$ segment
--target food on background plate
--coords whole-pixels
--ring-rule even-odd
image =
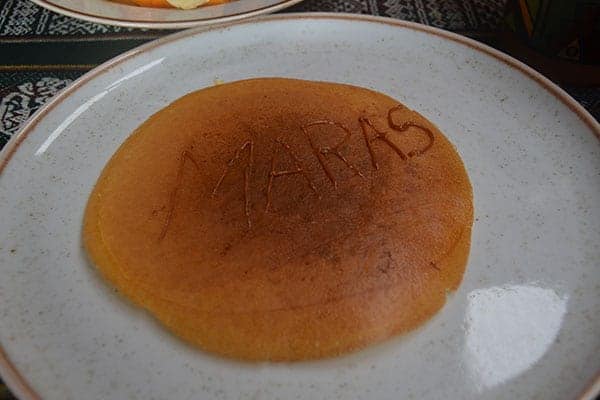
[[[229,2],[231,0],[112,0],[120,3],[139,6],[143,7],[160,8],[169,8],[190,9],[197,8],[201,6],[215,5]]]
[[[174,333],[205,350],[230,357],[249,360],[300,360],[335,356],[416,328],[435,314],[445,304],[447,293],[457,288],[463,276],[469,252],[473,213],[472,190],[465,168],[453,145],[431,122],[390,97],[368,89],[342,84],[275,78],[245,80],[206,88],[186,95],[150,117],[120,146],[104,169],[89,199],[84,219],[84,243],[91,259],[103,276],[132,301],[145,308]]]

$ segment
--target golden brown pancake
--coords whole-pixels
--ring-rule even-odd
[[[104,276],[126,296],[148,310],[177,335],[210,352],[247,360],[297,360],[334,356],[418,327],[444,305],[447,292],[458,288],[468,257],[473,216],[472,191],[467,174],[456,149],[430,121],[381,93],[350,85],[272,78],[245,80],[203,89],[184,96],[150,117],[130,136],[109,161],[90,196],[84,220],[84,242],[91,259]]]

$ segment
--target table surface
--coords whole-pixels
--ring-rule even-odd
[[[173,32],[112,27],[78,20],[57,14],[41,8],[27,0],[1,0],[0,10],[0,150],[16,134],[31,115],[58,92],[69,85],[77,78],[95,66],[129,49]],[[505,50],[498,38],[501,31],[506,0],[307,0],[283,12],[325,11],[369,14],[413,21],[457,32]],[[570,85],[560,85],[596,117],[600,121],[600,87],[578,87]],[[0,382],[0,400],[14,399],[7,388]]]

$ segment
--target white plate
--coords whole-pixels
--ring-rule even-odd
[[[4,349],[0,370],[11,388],[24,399],[36,398],[34,392],[46,399],[276,399],[533,399],[592,398],[592,384],[600,367],[600,141],[600,126],[570,97],[529,68],[481,44],[450,33],[410,23],[361,15],[278,15],[207,31],[186,31],[136,49],[88,73],[39,112],[2,154],[0,184],[0,341]],[[323,361],[282,364],[248,364],[217,358],[187,346],[109,288],[86,261],[80,238],[83,209],[91,188],[107,160],[132,130],[153,113],[189,91],[212,85],[216,78],[229,81],[258,76],[281,76],[349,83],[379,90],[396,98],[427,116],[456,144],[473,182],[476,210],[471,255],[464,281],[439,314],[417,331],[351,355]]]
[[[31,0],[36,4],[57,13],[84,20],[103,24],[139,28],[162,29],[179,29],[228,22],[258,15],[270,13],[284,9],[298,3],[303,0],[234,0],[228,3],[201,7],[189,10],[140,7],[119,3],[109,0]]]

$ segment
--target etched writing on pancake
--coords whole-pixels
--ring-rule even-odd
[[[327,163],[326,157],[331,155],[336,157],[342,161],[354,174],[364,178],[364,175],[351,163],[347,159],[341,152],[340,149],[347,144],[352,134],[350,130],[343,125],[334,121],[326,120],[319,120],[302,126],[302,130],[307,138],[311,147],[321,166],[334,187],[337,187],[337,182],[332,171]],[[321,125],[328,125],[338,127],[344,131],[345,135],[338,143],[331,147],[323,146],[319,146],[315,144],[313,139],[310,134],[308,128]]]
[[[244,169],[244,213],[246,217],[248,230],[251,228],[251,206],[249,196],[251,174],[252,172],[254,160],[254,146],[252,141],[247,141],[239,148],[238,148],[233,157],[228,161],[225,169],[214,188],[212,192],[212,197],[215,197],[223,181],[232,167],[237,163],[240,158],[242,152],[246,149],[248,155],[246,165]]]
[[[414,128],[418,129],[426,134],[428,139],[428,143],[420,149],[412,150],[405,154],[389,137],[389,132],[382,131],[376,128],[370,119],[366,117],[360,117],[359,122],[364,139],[373,167],[378,171],[379,165],[372,144],[375,140],[380,140],[392,149],[402,160],[406,160],[411,157],[421,155],[428,151],[432,146],[434,142],[434,136],[430,129],[411,121],[406,121],[399,124],[395,123],[393,119],[394,112],[398,112],[406,109],[403,105],[398,105],[388,110],[387,120],[389,128],[398,133],[404,133],[410,128]],[[369,129],[375,133],[375,136],[369,138],[368,131]]]
[[[368,155],[374,170],[379,170],[380,166],[373,145],[374,141],[380,141],[386,145],[404,161],[415,156],[420,156],[426,153],[434,144],[434,135],[431,130],[411,120],[398,123],[394,119],[394,114],[403,111],[409,111],[404,106],[398,105],[388,110],[387,117],[387,123],[389,130],[380,130],[368,117],[360,116],[358,120]],[[331,120],[325,119],[311,122],[301,126],[301,130],[321,168],[332,185],[337,189],[338,182],[331,168],[329,157],[337,158],[356,176],[365,178],[364,174],[344,155],[343,150],[349,143],[353,132],[342,124]],[[275,147],[272,151],[266,185],[266,196],[264,212],[268,213],[272,211],[273,199],[273,189],[276,179],[294,175],[302,175],[308,186],[320,199],[321,193],[309,175],[307,170],[290,145],[280,138],[273,140]],[[244,212],[248,230],[252,227],[250,196],[252,175],[254,169],[256,145],[252,140],[247,140],[238,148],[227,162],[223,171],[212,191],[211,197],[216,197],[225,179],[234,167],[242,162],[243,155],[245,155],[244,178],[243,188],[244,198]],[[199,170],[199,166],[188,150],[182,152],[180,159],[175,186],[170,195],[167,215],[160,234],[159,241],[165,237],[174,213],[177,195],[182,183],[182,176],[186,161],[190,162]],[[393,133],[405,135],[410,128],[415,128],[427,137],[427,143],[419,148],[404,152],[390,137]],[[311,127],[328,126],[340,129],[344,136],[332,146],[318,145],[315,140]],[[293,168],[278,170],[276,165],[282,153],[277,152],[276,148],[283,149],[293,163]]]
[[[198,171],[200,169],[199,165],[188,150],[182,151],[176,177],[176,183],[173,189],[170,194],[169,199],[169,204],[166,217],[163,226],[159,235],[159,241],[163,240],[167,233],[169,227],[173,218],[176,202],[177,194],[182,184],[183,174],[184,169],[187,161],[191,162],[195,167]]]
[[[426,135],[428,139],[428,143],[426,145],[419,149],[412,150],[407,153],[407,156],[410,157],[422,155],[426,152],[433,146],[434,142],[434,135],[432,131],[425,127],[412,121],[405,121],[399,124],[396,124],[393,119],[393,113],[407,109],[402,105],[398,105],[388,110],[388,125],[394,130],[400,133],[405,132],[410,128],[415,128],[420,130]]]
[[[300,174],[304,177],[312,191],[320,197],[317,189],[306,172],[300,161],[289,145],[280,139],[276,139],[275,142],[285,149],[292,159],[294,164],[295,169],[282,170],[278,171],[275,170],[275,154],[272,155],[271,160],[271,168],[269,174],[269,178],[267,186],[267,198],[265,208],[265,212],[270,212],[272,201],[272,189],[275,178],[277,178],[289,175]]]

